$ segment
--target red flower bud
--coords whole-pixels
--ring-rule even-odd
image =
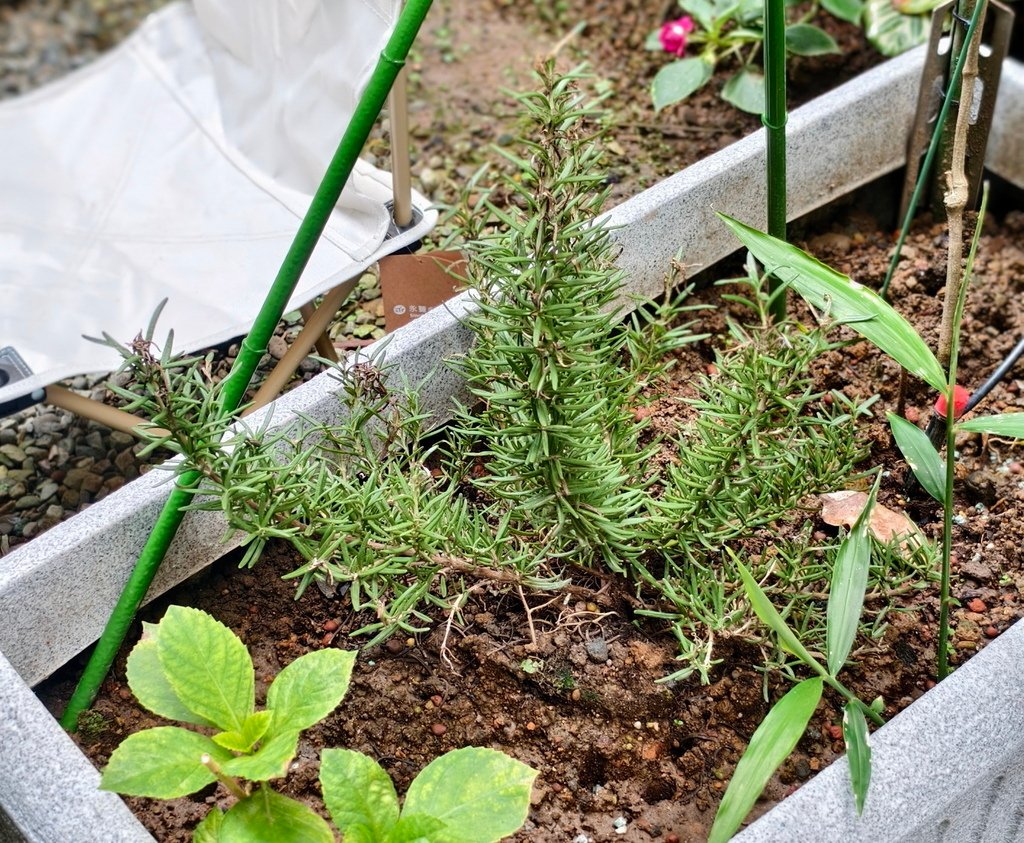
[[[691,17],[684,16],[678,19],[667,22],[663,25],[659,33],[659,40],[664,50],[680,57],[684,54],[687,42],[687,35],[694,30],[694,23]]]
[[[954,386],[954,419],[959,418],[970,399],[971,395],[967,390],[959,385]],[[948,418],[946,395],[940,394],[934,405],[935,412],[944,418]]]

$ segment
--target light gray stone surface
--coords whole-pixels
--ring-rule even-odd
[[[863,815],[858,819],[852,802],[846,758],[840,759],[733,839],[738,843],[791,843],[797,841],[864,843],[900,841],[914,843],[1010,843],[1024,839],[1024,764],[1020,763],[1024,746],[1024,624],[1018,623],[946,679],[872,735],[872,779]]]
[[[1003,66],[986,159],[987,167],[1020,188],[1024,188],[1024,105],[1024,65],[1016,61],[1006,61]]]
[[[5,843],[87,843],[143,843],[154,840],[116,794],[98,790],[99,773],[58,726],[32,691],[25,685],[6,659],[0,654],[0,768],[3,772],[0,787],[0,842]]]

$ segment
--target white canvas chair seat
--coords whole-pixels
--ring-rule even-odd
[[[82,339],[106,332],[126,342],[144,328],[161,300],[168,299],[156,336],[173,328],[177,350],[196,350],[248,332],[398,14],[395,0],[198,0],[193,4],[175,4],[152,16],[132,37],[97,62],[43,89],[0,105],[0,359],[10,371],[0,377],[0,405],[73,375],[110,371],[121,362],[114,351]],[[418,224],[388,239],[390,175],[360,161],[290,303],[293,309],[367,268],[381,256],[421,238],[437,220],[423,197],[414,195]],[[14,382],[10,370],[20,359],[32,374]]]

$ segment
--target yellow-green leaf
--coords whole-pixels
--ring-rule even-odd
[[[755,612],[762,622],[776,634],[783,649],[797,656],[809,666],[817,666],[819,670],[824,670],[802,644],[783,619],[745,566],[737,558],[736,563],[745,589]]]
[[[869,517],[874,505],[880,479],[880,474],[869,495],[868,500],[838,551],[831,581],[826,616],[826,645],[829,674],[836,676],[845,662],[856,636],[860,621],[870,565],[871,543],[869,532]]]
[[[944,499],[945,481],[945,467],[942,459],[931,443],[926,433],[907,420],[892,413],[887,414],[895,441],[917,480],[929,495],[941,503]]]
[[[871,752],[867,724],[862,704],[856,701],[851,701],[844,707],[843,730],[851,779],[851,783],[858,815],[862,813],[871,778]]]
[[[956,424],[959,430],[969,431],[1019,439],[1024,439],[1024,413],[1009,413],[1003,414],[979,417]]]

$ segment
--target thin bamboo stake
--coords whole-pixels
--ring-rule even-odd
[[[226,427],[242,399],[277,324],[344,188],[360,152],[375,123],[431,4],[431,0],[408,0],[382,53],[346,130],[249,334],[243,341],[234,365],[224,383],[220,410]],[[65,729],[76,730],[79,716],[94,700],[184,516],[183,506],[187,505],[199,480],[199,471],[192,470],[181,475],[150,535],[60,721]]]
[[[786,127],[787,117],[786,86],[785,1],[781,0],[765,0],[764,66],[765,70],[765,112],[761,118],[766,130],[767,183],[767,216],[768,234],[782,240],[786,240],[787,214]],[[771,306],[771,316],[777,322],[785,320],[787,311],[787,296],[778,279],[772,278],[769,282],[769,295],[774,296]]]

